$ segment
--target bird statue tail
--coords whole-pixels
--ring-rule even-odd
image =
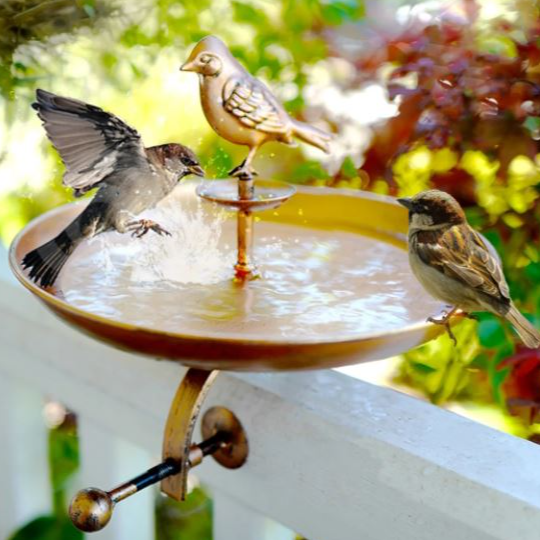
[[[23,268],[30,269],[29,276],[31,279],[42,287],[48,287],[53,285],[57,278],[60,271],[66,262],[68,258],[82,239],[82,236],[73,238],[66,230],[53,239],[25,255],[22,261]]]
[[[511,323],[526,347],[533,349],[540,348],[540,332],[520,313],[516,307],[512,304],[509,311],[504,317]]]
[[[332,135],[320,129],[297,120],[293,120],[293,135],[301,140],[322,150],[327,153],[331,152],[329,144],[333,137]]]

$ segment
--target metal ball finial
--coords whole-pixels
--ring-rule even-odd
[[[80,491],[75,495],[70,504],[69,513],[71,519],[74,525],[80,530],[87,532],[94,532],[103,529],[111,519],[114,506],[114,502],[111,498],[110,494],[97,488],[88,488]]]

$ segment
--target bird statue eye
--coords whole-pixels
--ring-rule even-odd
[[[204,54],[200,57],[200,61],[205,64],[210,62],[211,58],[211,56],[206,54]]]

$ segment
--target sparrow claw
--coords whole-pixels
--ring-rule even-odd
[[[445,328],[447,333],[453,342],[455,347],[456,345],[457,347],[457,340],[451,329],[449,321],[449,318],[447,317],[443,319],[436,319],[432,317],[430,317],[426,320],[434,324],[443,325]]]
[[[456,309],[455,308],[449,312],[443,311],[440,319],[433,317],[428,317],[426,322],[430,322],[434,324],[441,325],[445,327],[447,333],[453,342],[455,347],[457,344],[457,340],[451,329],[450,322],[451,317],[455,313]]]
[[[131,236],[136,238],[140,238],[147,234],[151,230],[161,236],[165,235],[172,236],[171,233],[162,227],[157,223],[151,220],[147,219],[143,219],[131,222],[126,225],[126,228],[132,232]]]

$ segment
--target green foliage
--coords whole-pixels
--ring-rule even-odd
[[[63,519],[68,503],[66,494],[69,482],[79,466],[79,444],[74,420],[72,416],[68,416],[68,421],[58,428],[52,429],[49,433],[49,459],[51,471],[51,484],[53,488],[53,509],[55,514],[59,520]]]
[[[477,322],[465,319],[452,329],[459,344],[455,346],[449,336],[445,335],[405,354],[405,362],[401,363],[398,381],[410,384],[424,392],[434,403],[443,403],[461,396],[467,391],[471,382],[471,365],[477,356],[480,350],[477,334]]]
[[[75,424],[73,415],[68,415],[63,424],[49,432],[49,458],[53,499],[53,514],[36,518],[14,533],[8,540],[82,540],[83,534],[75,528],[67,516],[66,510],[68,505],[66,495],[68,483],[79,466],[79,450]]]
[[[94,25],[98,19],[108,13],[109,9],[104,2],[97,0],[57,0],[48,2],[41,0],[4,0],[0,4],[0,95],[9,100],[14,98],[13,88],[17,87],[34,85],[36,78],[33,69],[35,65],[34,55],[40,51],[35,51],[23,60],[15,60],[15,54],[22,46],[31,43],[34,48],[45,48],[44,42],[51,38],[66,35],[82,27]]]
[[[31,521],[7,539],[10,540],[83,540],[83,533],[77,530],[67,517],[60,519],[55,516],[42,516]]]
[[[185,501],[180,503],[168,498],[159,497],[156,507],[156,538],[160,540],[180,540],[185,539],[208,540],[212,540],[212,508],[211,501],[203,490],[199,488],[195,488],[187,497]]]

